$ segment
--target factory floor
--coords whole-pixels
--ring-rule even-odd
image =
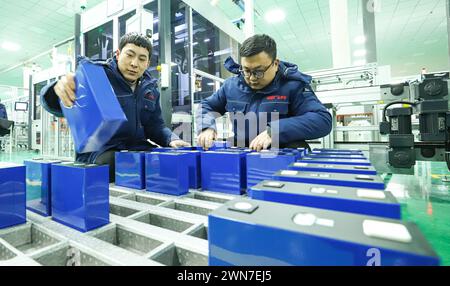
[[[445,182],[447,175],[450,180],[450,174],[445,163],[435,162],[417,162],[414,176],[406,175],[383,175],[388,190],[392,192],[402,205],[402,211],[403,219],[409,221],[416,223],[421,231],[442,260],[442,265],[450,266],[450,182]],[[24,160],[33,158],[39,156],[34,152],[21,152],[9,154],[0,151],[0,161],[20,163]]]
[[[11,154],[8,153],[3,151],[0,151],[0,162],[20,163],[23,163],[24,160],[26,160],[34,158],[39,157],[39,154],[34,151],[24,151],[14,152]]]
[[[429,242],[442,260],[442,265],[450,266],[450,182],[445,182],[447,175],[450,179],[450,173],[447,167],[446,163],[436,162],[417,162],[414,176],[408,175],[394,175],[385,177],[385,182],[387,185],[387,190],[391,191],[402,205],[402,215],[404,220],[411,221],[417,224],[419,228]]]

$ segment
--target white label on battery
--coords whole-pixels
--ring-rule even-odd
[[[310,177],[319,177],[319,175],[317,174],[310,174]]]
[[[298,175],[298,171],[284,170],[285,171],[281,171],[281,175],[288,176],[294,176]]]
[[[349,161],[353,162],[363,162],[366,160],[358,159],[353,159]]]
[[[266,187],[282,188],[285,185],[279,182],[268,182],[263,185]]]
[[[392,223],[380,221],[368,220],[364,220],[363,225],[363,231],[366,236],[388,240],[404,243],[409,243],[413,240],[408,230],[404,225],[396,223]]]
[[[322,178],[330,178],[330,175],[328,174],[320,174],[319,177]]]
[[[306,167],[310,164],[307,163],[294,163],[294,167]]]
[[[364,175],[359,175],[355,177],[358,179],[366,180],[370,180],[374,178],[372,176]]]
[[[316,220],[316,216],[312,214],[306,213],[308,214],[302,213],[300,213],[295,216],[293,220],[294,223],[301,226],[311,226],[315,224]]]
[[[334,227],[334,221],[329,219],[325,219],[319,218],[316,220],[316,224],[319,225],[327,227]]]
[[[0,162],[0,168],[7,168],[20,167],[23,166],[18,164],[6,162]]]
[[[360,189],[358,190],[357,191],[357,196],[360,198],[374,199],[378,199],[381,200],[386,198],[386,196],[384,192],[383,191],[369,190],[364,189]]]
[[[239,202],[234,205],[234,208],[241,210],[248,210],[252,208],[253,206],[252,204],[245,202]]]
[[[320,194],[322,194],[326,192],[326,189],[324,188],[311,188],[311,193]]]
[[[340,193],[336,190],[327,190],[326,192],[329,194],[337,194]]]

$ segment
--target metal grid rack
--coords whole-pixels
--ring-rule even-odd
[[[235,198],[236,196],[192,190],[185,196],[177,197],[147,192],[143,190],[136,190],[110,185],[110,224],[98,229],[86,233],[82,233],[53,221],[51,218],[41,216],[31,212],[27,212],[27,224],[0,230],[0,265],[55,266],[193,266],[208,266],[208,220],[207,215],[222,204]]]

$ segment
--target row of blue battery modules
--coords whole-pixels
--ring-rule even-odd
[[[400,203],[386,190],[383,182],[362,152],[354,150],[322,150],[288,149],[257,152],[240,148],[228,148],[205,151],[194,148],[172,149],[160,148],[147,153],[126,151],[116,153],[116,185],[176,196],[185,195],[191,189],[232,194],[241,196],[210,213],[208,232],[210,265],[439,265],[439,259],[415,225],[401,220]],[[83,232],[109,224],[109,189],[108,166],[102,166],[42,160],[25,161],[25,166],[0,165],[1,208],[7,210],[0,215],[0,229],[25,222],[25,201],[28,209]]]

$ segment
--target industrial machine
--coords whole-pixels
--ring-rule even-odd
[[[425,74],[421,80],[409,83],[386,86],[383,87],[389,91],[382,94],[397,97],[402,100],[394,101],[386,105],[383,111],[383,117],[380,126],[380,133],[389,137],[387,157],[387,161],[390,166],[395,169],[410,169],[415,165],[417,160],[424,161],[446,161],[450,169],[450,120],[449,97],[449,72],[443,72],[445,73]],[[419,134],[418,132],[417,141],[413,131],[413,116],[418,116]]]

